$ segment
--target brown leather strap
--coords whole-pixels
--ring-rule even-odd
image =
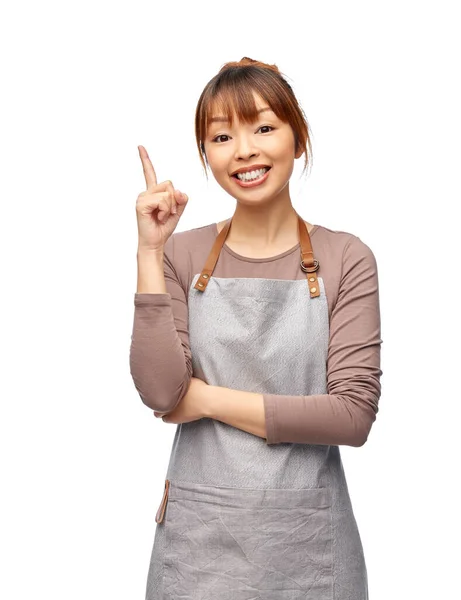
[[[319,286],[316,272],[319,268],[319,261],[314,258],[310,237],[304,220],[298,215],[298,230],[299,234],[301,258],[300,267],[306,274],[307,281],[311,298],[320,296]],[[232,218],[230,218],[223,228],[218,234],[199,277],[193,288],[203,292],[206,288],[211,277],[230,229]]]
[[[204,266],[194,288],[204,292],[218,260],[222,247],[229,231],[232,219],[232,217],[219,233],[207,258]]]
[[[170,482],[167,478],[165,481],[165,487],[163,496],[160,505],[156,514],[155,520],[157,523],[161,523],[163,521],[166,508],[168,500]]]
[[[314,256],[309,233],[306,225],[302,218],[298,214],[298,225],[301,253],[301,258],[300,267],[306,274],[308,284],[311,298],[320,296],[320,290],[316,272],[319,268],[319,262]]]

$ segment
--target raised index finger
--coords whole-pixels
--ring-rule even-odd
[[[147,190],[151,190],[153,186],[157,185],[157,180],[155,171],[151,161],[145,148],[141,144],[138,148],[143,167]]]

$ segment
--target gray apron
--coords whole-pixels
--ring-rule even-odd
[[[368,598],[366,569],[361,541],[351,504],[338,446],[286,443],[268,445],[265,439],[213,419],[205,418],[177,425],[162,499],[156,515],[157,524],[147,583],[146,600],[364,600]],[[328,304],[318,262],[314,259],[309,233],[299,214],[300,268],[307,274],[304,279],[222,278],[212,275],[231,225],[232,218],[218,235],[201,273],[195,273],[188,293],[189,333],[194,375],[210,384],[252,392],[294,395],[327,394],[326,373],[329,338]]]

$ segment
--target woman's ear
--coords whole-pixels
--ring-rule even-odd
[[[299,146],[296,152],[295,153],[295,158],[297,159],[301,157],[304,152],[303,148]]]

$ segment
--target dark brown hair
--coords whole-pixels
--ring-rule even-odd
[[[254,122],[259,117],[253,95],[253,91],[264,99],[280,120],[290,124],[294,134],[296,150],[302,148],[305,154],[304,172],[312,162],[312,148],[310,136],[310,128],[303,110],[299,104],[290,85],[276,65],[272,65],[257,61],[244,56],[239,62],[229,62],[223,65],[219,72],[209,81],[202,92],[197,105],[195,115],[195,133],[197,146],[202,164],[207,175],[206,167],[207,161],[204,144],[209,119],[213,108],[220,108],[221,114],[227,118],[232,127],[234,111],[240,121],[248,123]]]

